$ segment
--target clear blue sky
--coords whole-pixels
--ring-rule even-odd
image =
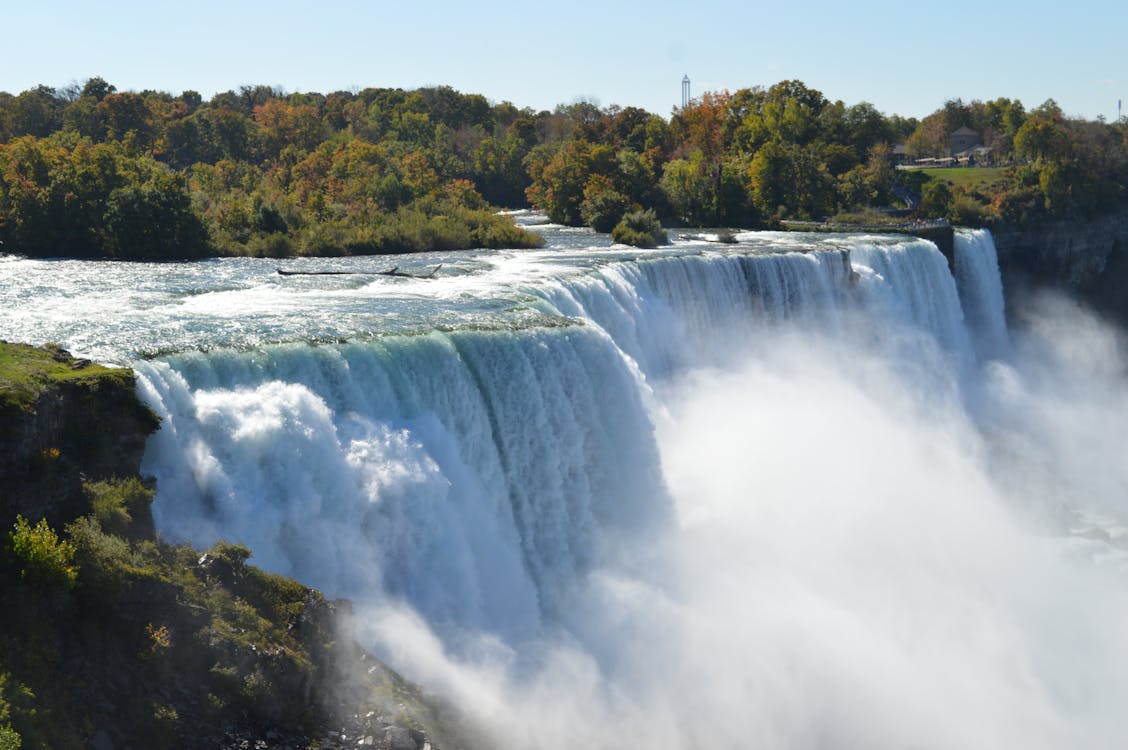
[[[936,3],[817,2],[655,1],[490,2],[319,0],[304,3],[201,0],[191,3],[2,0],[0,13],[3,32],[0,90],[16,93],[37,84],[60,86],[99,75],[123,90],[197,90],[206,97],[245,84],[275,84],[289,91],[327,91],[370,86],[415,87],[439,83],[539,110],[585,97],[602,105],[635,105],[666,116],[680,100],[680,79],[689,74],[695,96],[705,90],[734,89],[795,78],[851,105],[866,100],[885,113],[922,117],[951,99],[1019,98],[1029,109],[1053,97],[1068,115],[1115,118],[1118,99],[1128,100],[1128,3],[1100,0],[1047,4],[1001,0]]]

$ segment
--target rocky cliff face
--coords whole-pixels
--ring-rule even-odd
[[[996,228],[992,230],[998,252],[1000,265],[1008,295],[1032,284],[1061,289],[1074,294],[1102,314],[1124,326],[1128,326],[1128,210],[1090,221],[1067,221],[1048,223],[1032,229]]]
[[[136,399],[134,375],[131,371],[101,367],[72,357],[65,350],[1,343],[7,364],[21,372],[20,380],[6,380],[0,394],[0,518],[10,518],[18,514],[34,519],[45,517],[54,524],[70,520],[86,511],[86,500],[82,491],[82,482],[138,475],[146,440],[159,424],[157,417]]]

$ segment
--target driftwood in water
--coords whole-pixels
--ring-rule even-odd
[[[278,274],[287,276],[304,275],[376,275],[422,279],[429,279],[434,278],[437,272],[443,265],[439,264],[429,272],[424,274],[401,271],[396,266],[389,270],[379,271],[298,271],[277,269]]]

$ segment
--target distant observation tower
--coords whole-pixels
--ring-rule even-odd
[[[681,82],[681,108],[685,110],[688,106],[691,98],[690,87],[690,79],[686,73]]]

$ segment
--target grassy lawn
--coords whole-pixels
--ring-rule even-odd
[[[971,189],[986,188],[1003,179],[1008,168],[1004,167],[961,167],[957,168],[931,168],[916,170],[934,179],[948,182],[958,187],[966,187]]]

